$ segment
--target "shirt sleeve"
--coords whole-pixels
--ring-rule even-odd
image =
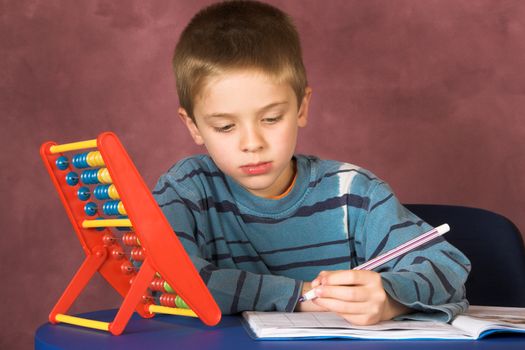
[[[220,267],[213,263],[213,245],[207,244],[214,239],[209,232],[203,232],[202,227],[206,221],[205,208],[200,208],[198,196],[187,189],[177,185],[175,181],[168,176],[162,176],[153,192],[154,197],[165,215],[207,287],[217,303],[223,314],[233,314],[247,310],[266,311],[282,311],[289,312],[293,311],[302,290],[302,281],[282,276],[267,274],[259,274],[242,270],[234,267]]]
[[[464,284],[470,271],[470,262],[466,256],[440,236],[415,250],[389,262],[375,270],[381,274],[384,289],[393,299],[413,309],[414,313],[398,317],[399,320],[404,318],[422,320],[430,319],[448,322],[458,314],[465,311],[468,307]],[[356,250],[358,263],[362,263],[398,246],[433,228],[403,206],[385,183],[379,183],[371,189],[369,208],[361,222],[361,228],[356,231]],[[453,228],[449,234],[453,234]]]

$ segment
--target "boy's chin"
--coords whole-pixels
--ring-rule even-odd
[[[263,179],[251,179],[247,182],[246,179],[242,179],[242,180],[238,182],[242,187],[251,193],[257,196],[262,197],[271,197],[279,195],[277,192],[277,194],[271,193],[275,191],[272,188],[272,182],[267,180],[267,178],[265,182]],[[261,177],[263,176],[258,176]]]

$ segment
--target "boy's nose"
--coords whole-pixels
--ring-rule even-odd
[[[240,144],[242,152],[255,152],[261,150],[264,146],[264,140],[262,136],[259,131],[255,128],[248,128],[243,131],[241,138],[241,144]]]

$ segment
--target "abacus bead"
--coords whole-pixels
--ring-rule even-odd
[[[100,186],[96,186],[93,192],[96,199],[97,198],[99,200],[104,200],[109,198],[107,195],[107,191],[108,185],[98,185]]]
[[[127,213],[123,204],[122,201],[119,201],[117,205],[117,208],[118,214],[125,215],[127,215]]]
[[[170,294],[162,293],[159,298],[159,302],[162,306],[175,307],[176,305],[175,301],[176,297],[176,295],[174,294]]]
[[[85,213],[89,216],[94,216],[97,212],[97,207],[96,203],[92,202],[88,202],[84,207],[84,209]]]
[[[102,239],[104,246],[109,246],[113,244],[116,240],[116,239],[112,234],[108,233],[106,233],[103,237]]]
[[[136,234],[132,233],[133,232],[130,232],[123,234],[122,239],[123,243],[127,246],[141,246],[136,242],[138,241],[137,238]]]
[[[169,284],[165,281],[164,284],[164,290],[169,293],[173,293],[175,292]]]
[[[161,278],[154,278],[152,282],[151,281],[150,286],[149,288],[154,291],[164,291],[163,284],[164,284],[164,280]]]
[[[136,261],[143,261],[145,258],[144,254],[144,250],[142,248],[138,247],[139,248],[134,248],[132,249],[130,254],[132,259]]]
[[[87,162],[87,153],[85,153],[81,155],[81,160],[83,168],[84,167],[89,167],[89,164]]]
[[[74,185],[78,184],[79,180],[78,174],[74,172],[69,172],[66,176],[66,180],[67,184],[71,186],[76,186]]]
[[[82,154],[77,154],[72,157],[72,162],[73,166],[77,168],[78,169],[86,167],[84,166],[83,166],[81,158],[82,156]]]
[[[85,170],[87,171],[83,171],[80,176],[81,177],[81,181],[85,184],[91,184],[90,179],[90,170]]]
[[[98,182],[106,184],[111,184],[112,182],[112,181],[111,177],[107,168],[100,168],[98,171],[97,176]]]
[[[103,204],[103,212],[107,215],[118,215],[123,213],[119,213],[119,201],[108,201]]]
[[[90,197],[90,190],[88,187],[84,186],[82,187],[80,187],[77,192],[77,195],[80,200],[85,201],[89,199]]]
[[[189,309],[189,307],[182,298],[178,295],[177,295],[175,299],[175,303],[177,307],[182,308]]]
[[[116,259],[121,259],[125,257],[125,255],[124,250],[119,246],[117,246],[113,248],[111,252],[111,256]]]
[[[67,169],[69,164],[68,160],[65,156],[62,156],[58,157],[55,163],[58,169],[61,170],[65,170]]]
[[[101,155],[99,151],[91,151],[93,152],[89,152],[86,157],[86,163],[89,165],[87,166],[96,167],[101,167],[105,165]]]
[[[111,199],[120,199],[120,197],[117,191],[115,186],[112,184],[110,185],[109,185],[107,193]]]
[[[121,271],[125,274],[130,274],[134,272],[135,270],[135,268],[130,261],[124,261],[121,265]]]

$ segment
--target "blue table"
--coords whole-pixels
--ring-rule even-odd
[[[333,340],[283,341],[258,341],[250,338],[240,321],[240,316],[224,316],[220,323],[214,327],[205,326],[200,320],[194,318],[164,315],[157,315],[151,319],[143,319],[135,314],[130,321],[123,334],[119,336],[114,336],[106,332],[62,324],[54,325],[47,323],[38,328],[35,335],[35,349],[39,350],[60,349],[123,349],[127,350],[138,349],[158,350],[163,349],[202,349],[285,349],[289,350],[326,349],[350,349],[354,350],[367,349],[410,349],[441,350],[445,347],[452,349],[474,349],[478,350],[487,349],[525,349],[525,335],[495,335],[479,341],[409,341]],[[81,315],[85,317],[105,321],[111,321],[117,310],[104,310]]]

